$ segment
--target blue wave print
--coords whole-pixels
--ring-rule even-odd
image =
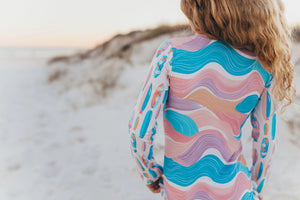
[[[157,63],[156,67],[153,74],[154,78],[157,78],[161,73],[162,69],[164,66],[166,62],[167,56],[163,56]]]
[[[144,137],[146,133],[149,126],[149,124],[151,120],[152,114],[152,110],[148,110],[145,117],[144,116],[144,120],[142,126],[140,130],[140,136],[138,137],[142,138]]]
[[[257,188],[257,192],[260,193],[262,190],[264,183],[265,179],[263,179],[260,183]]]
[[[248,192],[244,194],[242,198],[242,200],[253,200],[253,196],[254,196],[253,192]]]
[[[222,184],[227,183],[234,179],[236,177],[237,173],[241,171],[249,177],[250,177],[250,172],[248,168],[239,162],[232,164],[225,165],[217,156],[213,155],[206,155],[193,165],[187,167],[179,164],[172,159],[165,156],[164,159],[164,173],[167,179],[176,184],[185,187],[190,185],[194,183],[198,179],[205,176],[211,178],[214,182]]]
[[[141,112],[142,110],[143,112],[146,107],[148,103],[151,96],[152,90],[152,83],[151,83],[148,90],[143,103],[142,107],[141,108]]]
[[[259,171],[257,178],[257,180],[259,180],[262,174],[263,170],[263,164],[261,161]]]
[[[149,153],[147,159],[150,160],[153,156],[153,146],[154,145],[150,146]]]
[[[251,96],[247,96],[243,101],[238,104],[237,105],[235,108],[238,112],[245,113],[247,113],[251,111],[255,106],[259,99],[259,96],[257,95],[249,95]]]
[[[271,97],[268,91],[267,90],[266,96],[267,94],[266,98],[267,96],[266,103],[266,117],[269,118],[270,117],[271,107]]]
[[[150,169],[148,169],[148,172],[155,178],[157,178],[157,176],[156,172]]]
[[[176,59],[173,64],[172,71],[185,74],[190,74],[194,73],[198,71],[209,63],[214,62],[220,64],[229,74],[239,76],[245,75],[253,70],[257,70],[261,74],[265,84],[270,81],[270,75],[261,65],[256,59],[250,59],[245,57],[241,55],[228,45],[225,43],[220,41],[216,41],[199,50],[193,52],[181,49],[176,49]]]
[[[186,136],[192,136],[199,132],[197,125],[193,119],[188,116],[182,114],[172,110],[166,110],[164,114],[163,114],[164,116],[169,122],[176,131]]]
[[[276,139],[275,138],[276,128],[276,114],[277,113],[273,114],[272,123],[272,140]]]

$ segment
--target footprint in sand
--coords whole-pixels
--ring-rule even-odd
[[[49,162],[48,162],[43,171],[43,174],[47,177],[55,177],[59,174],[60,170],[60,169],[57,165],[56,161],[51,161]]]
[[[21,168],[23,166],[19,163],[14,163],[10,165],[7,167],[8,172],[9,171],[15,171]]]
[[[96,173],[97,169],[94,167],[88,167],[84,169],[81,171],[82,174],[87,175],[94,175]]]
[[[69,132],[80,131],[84,130],[83,129],[83,127],[79,126],[72,126],[69,130]]]

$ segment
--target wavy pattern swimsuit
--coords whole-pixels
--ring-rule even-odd
[[[150,184],[162,177],[161,183],[162,188],[161,193],[164,199],[173,200],[198,199],[205,200],[216,199],[220,200],[231,199],[257,199],[262,193],[263,186],[269,175],[271,158],[277,145],[276,128],[276,105],[270,94],[273,85],[272,76],[260,63],[257,57],[248,51],[236,49],[222,42],[210,39],[204,35],[196,33],[189,37],[182,37],[172,38],[163,42],[157,50],[153,58],[147,75],[139,92],[138,99],[130,116],[129,127],[131,154],[135,160],[144,184]],[[251,169],[248,168],[242,153],[241,130],[245,122],[250,117],[252,126],[253,150],[253,163]],[[153,153],[153,143],[155,138],[157,125],[157,117],[162,111],[165,135],[165,144],[164,165],[162,166],[156,162]]]

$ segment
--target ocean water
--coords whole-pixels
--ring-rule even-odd
[[[64,55],[70,55],[79,52],[85,51],[87,49],[81,48],[66,48],[44,47],[0,47],[0,67],[25,67],[42,66],[46,65],[47,61],[53,57],[55,56]]]

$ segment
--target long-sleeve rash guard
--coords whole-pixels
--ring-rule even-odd
[[[223,42],[211,39],[204,35],[196,33],[192,36],[171,38],[163,42],[157,50],[153,58],[149,69],[138,95],[137,101],[130,116],[129,124],[130,144],[131,154],[136,162],[140,174],[145,184],[150,184],[162,177],[162,194],[165,199],[179,200],[194,199],[216,199],[220,200],[231,199],[256,199],[262,194],[264,185],[269,176],[271,158],[277,145],[276,128],[277,121],[276,114],[277,110],[275,102],[271,95],[271,88],[273,87],[272,74],[265,70],[255,55],[248,51],[234,48]],[[163,123],[165,135],[165,143],[164,162],[163,166],[156,162],[153,152],[153,144],[156,134],[157,118],[161,110],[163,114]],[[242,151],[241,130],[249,116],[252,125],[253,151],[253,161],[252,168],[248,168]]]

